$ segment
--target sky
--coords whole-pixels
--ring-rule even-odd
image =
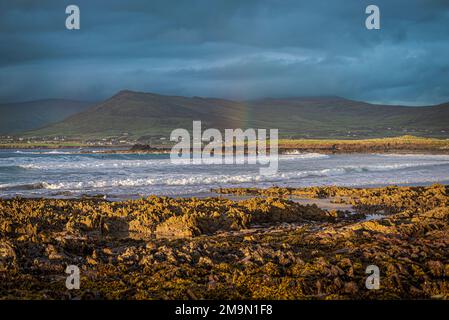
[[[309,1],[293,0],[208,0],[170,1],[122,0],[86,1],[82,0],[16,1],[0,0],[0,103],[50,98],[62,98],[93,101],[105,99],[124,89],[174,95],[216,97],[241,100],[268,97],[325,96],[331,95],[377,103],[412,105],[430,105],[449,101],[449,1],[445,0],[313,0]],[[380,30],[369,30],[365,27],[366,7],[372,3],[380,8]],[[80,7],[80,30],[66,30],[66,7],[72,3]]]

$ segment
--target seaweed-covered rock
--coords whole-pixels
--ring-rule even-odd
[[[381,299],[448,299],[449,292],[449,195],[447,186],[436,185],[427,187],[345,188],[334,187],[247,189],[221,190],[254,196],[248,199],[237,201],[221,198],[182,198],[154,197],[118,202],[111,202],[95,198],[74,200],[54,199],[16,199],[0,200],[0,298],[32,298],[55,299],[79,298],[108,299]],[[317,205],[304,205],[288,200],[293,194],[313,198],[329,197],[335,201],[353,205],[358,213],[322,210]],[[73,263],[81,269],[81,290],[69,294],[65,288],[65,268]],[[366,266],[377,265],[381,272],[381,290],[365,290]]]
[[[10,242],[2,240],[1,242],[0,240],[0,272],[4,272],[14,270],[17,268],[17,257],[14,248]]]

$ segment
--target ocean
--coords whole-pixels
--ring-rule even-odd
[[[172,164],[168,154],[132,154],[80,153],[80,150],[69,149],[67,150],[0,150],[0,197],[7,198],[16,196],[27,197],[71,198],[84,196],[105,195],[107,199],[116,200],[144,197],[151,195],[182,196],[201,196],[210,195],[211,188],[230,187],[260,187],[281,186],[298,187],[331,185],[363,187],[393,185],[424,185],[449,182],[449,155],[419,155],[413,154],[395,155],[373,154],[348,154],[326,155],[314,153],[299,153],[279,156],[279,172],[273,176],[259,176],[259,165]]]

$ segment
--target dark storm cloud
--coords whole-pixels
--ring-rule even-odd
[[[265,96],[337,95],[355,99],[388,103],[431,104],[449,100],[449,2],[436,0],[380,1],[347,0],[331,1],[250,1],[211,0],[169,1],[79,1],[56,1],[0,1],[0,102],[53,97],[61,97],[94,100],[105,98],[124,88],[135,90],[184,95],[216,96],[243,99]],[[368,4],[377,4],[381,10],[381,31],[369,31],[364,27],[365,9]],[[65,29],[65,6],[76,3],[81,9],[81,30],[71,31]]]

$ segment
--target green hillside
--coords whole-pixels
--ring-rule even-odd
[[[168,136],[174,128],[191,128],[193,120],[202,120],[203,128],[210,127],[222,129],[227,128],[279,128],[281,137],[298,138],[352,138],[395,136],[409,134],[420,136],[447,137],[449,132],[449,104],[426,107],[414,107],[375,105],[336,97],[313,97],[278,99],[263,99],[242,102],[211,98],[168,96],[128,91],[122,91],[109,99],[62,121],[28,133],[26,135],[49,136],[61,135],[84,138],[100,137],[120,135],[126,133],[132,137],[148,137],[160,135]]]

